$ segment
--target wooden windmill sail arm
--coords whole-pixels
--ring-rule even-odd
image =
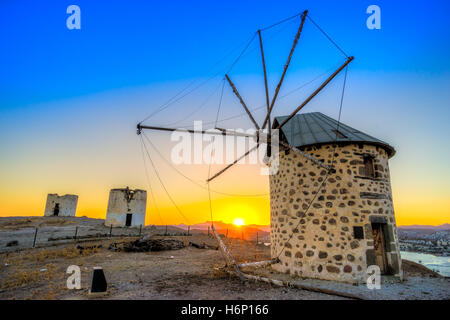
[[[265,61],[263,46],[261,34],[261,30],[258,30],[259,39],[260,43],[260,48],[262,60],[262,62],[264,77],[265,90],[266,98],[267,111],[269,114],[270,106],[269,95],[268,88],[267,75]],[[268,124],[269,126],[268,127],[269,137],[271,134],[271,129],[270,118],[269,116]]]
[[[303,27],[308,11],[306,9],[302,14],[301,22],[293,43],[292,47],[285,65],[279,82],[277,86],[273,97],[267,114],[262,126],[263,130],[269,122],[269,127],[270,125],[270,115],[274,106],[277,97],[284,79],[287,70],[290,64],[291,59],[299,39],[300,35],[302,31]]]
[[[250,134],[241,132],[233,131],[222,129],[216,128],[221,132],[216,132],[209,130],[203,130],[183,129],[170,128],[153,126],[149,126],[138,124],[137,127],[137,133],[140,134],[141,130],[144,129],[152,130],[165,131],[174,132],[172,131],[185,132],[196,134],[200,133],[202,134],[221,135],[225,136],[227,135],[243,137],[252,138],[256,138],[257,136],[255,133],[254,135]]]
[[[242,263],[238,265],[240,268],[251,267],[263,267],[269,265],[275,264],[280,262],[281,261],[277,258],[275,258],[273,259],[261,261],[253,262]]]
[[[231,167],[244,158],[250,153],[255,150],[259,147],[259,143],[257,143],[254,147],[248,150],[245,154],[241,156],[230,164],[225,167],[211,177],[207,179],[207,182],[209,182],[219,176]]]
[[[347,58],[347,60],[328,78],[299,106],[283,121],[277,126],[277,129],[280,129],[291,119],[308,103],[329,83],[332,79],[350,63],[354,58],[352,55],[351,57]]]
[[[246,281],[246,279],[240,270],[239,266],[238,265],[222,240],[216,230],[213,224],[211,224],[211,226],[213,233],[217,240],[227,263],[229,265],[233,267],[236,273],[242,281]]]
[[[227,74],[225,74],[225,76],[232,89],[234,93],[237,97],[247,113],[251,121],[252,121],[258,131],[260,128],[259,126],[253,117],[250,111],[243,100],[241,96],[237,90],[234,84],[231,80]]]
[[[297,153],[316,164],[317,165],[325,169],[330,172],[334,172],[334,168],[325,164],[321,161],[320,161],[313,156],[309,154],[304,152],[297,148],[292,146],[287,143],[283,141],[278,142],[283,146],[287,148],[292,150]]]
[[[261,133],[258,131],[255,132],[255,134],[245,133],[230,129],[226,129],[218,127],[213,128],[220,131],[225,135],[228,134],[235,136],[241,136],[251,138],[258,140],[261,136]]]

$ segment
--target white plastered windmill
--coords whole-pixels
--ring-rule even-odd
[[[209,183],[224,173],[251,153],[257,150],[263,145],[268,146],[265,151],[266,157],[266,162],[269,163],[272,155],[271,144],[273,133],[281,129],[294,117],[345,68],[354,58],[345,54],[336,44],[308,15],[308,11],[303,12],[263,29],[258,30],[252,39],[258,36],[259,40],[264,78],[265,90],[265,99],[267,112],[265,116],[264,121],[260,124],[256,121],[251,111],[228,74],[225,74],[225,78],[244,110],[256,130],[255,135],[215,127],[216,131],[205,130],[179,129],[166,127],[145,125],[141,123],[149,118],[148,117],[137,124],[137,134],[140,135],[143,130],[154,130],[170,132],[177,131],[185,132],[193,134],[210,134],[223,136],[244,137],[256,140],[256,145],[237,158],[232,162],[219,171],[212,175],[206,180],[208,190],[209,192]],[[286,117],[280,122],[272,122],[272,116],[279,93],[284,81],[285,77],[298,42],[302,33],[304,23],[307,18],[345,55],[345,61],[300,104]],[[263,31],[283,22],[300,17],[299,26],[282,72],[272,97],[270,99],[262,37],[262,31]],[[291,150],[327,171],[327,175],[335,173],[332,163],[329,165],[317,159],[313,156],[285,142],[280,140],[280,144],[283,148]],[[212,225],[212,229],[218,240],[221,248],[229,264],[234,267],[237,274],[243,279],[253,278],[249,275],[243,274],[236,263]],[[269,263],[275,263],[277,259],[272,259],[271,261],[257,262],[257,264],[263,265]],[[168,195],[180,213],[181,211],[168,193]],[[155,168],[154,168],[161,183],[161,179]],[[166,192],[168,190],[163,186]]]

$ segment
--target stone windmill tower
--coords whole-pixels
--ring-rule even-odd
[[[110,189],[110,191],[105,224],[106,226],[125,227],[140,227],[145,225],[147,191],[138,189],[132,190],[128,187],[124,188]]]
[[[325,169],[319,168],[312,162],[287,148],[280,151],[279,169],[277,174],[270,176],[271,228],[271,257],[278,257],[280,262],[274,266],[277,270],[299,276],[351,282],[365,282],[367,266],[379,265],[381,273],[401,277],[401,263],[392,198],[388,160],[395,154],[395,150],[389,145],[360,131],[343,124],[319,112],[299,114],[289,120],[281,130],[280,141],[309,154],[325,164],[332,165],[336,172],[329,175]],[[287,117],[276,117],[274,122],[275,126]]]
[[[320,113],[299,113],[302,109],[324,89],[341,71],[345,70],[344,82],[340,108],[342,108],[348,65],[355,58],[346,54],[308,15],[308,10],[258,31],[231,66],[229,72],[257,36],[259,40],[264,79],[267,114],[261,124],[257,122],[229,75],[225,74],[224,83],[227,81],[255,128],[257,134],[248,134],[237,131],[218,128],[200,131],[145,125],[141,124],[155,113],[146,118],[137,125],[137,135],[141,134],[143,130],[178,131],[196,134],[210,134],[222,136],[237,136],[251,138],[257,141],[256,145],[230,164],[207,179],[208,189],[211,182],[258,148],[265,148],[266,160],[274,174],[270,176],[271,226],[271,256],[279,263],[272,265],[280,271],[300,276],[351,282],[365,282],[367,268],[372,265],[379,265],[381,273],[402,277],[401,266],[393,207],[388,164],[388,159],[394,155],[394,149],[386,143],[343,124]],[[304,101],[294,108],[289,115],[272,118],[272,113],[307,17],[345,57],[345,61],[315,89]],[[300,17],[299,26],[282,72],[272,97],[270,98],[263,46],[262,33],[274,26]]]

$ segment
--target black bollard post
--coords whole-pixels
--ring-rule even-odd
[[[33,245],[33,249],[35,247],[36,241],[38,230],[38,228],[36,227],[34,236]]]
[[[102,267],[94,267],[93,270],[91,282],[91,286],[89,291],[89,295],[94,294],[103,294],[107,292],[107,283]]]
[[[75,244],[77,240],[78,226],[77,225],[75,232],[74,240]]]

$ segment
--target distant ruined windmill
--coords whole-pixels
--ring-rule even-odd
[[[337,121],[318,112],[297,114],[342,71],[346,69],[340,107],[341,111],[348,65],[353,59],[338,48],[346,57],[345,62],[338,68],[298,106],[289,115],[276,117],[272,120],[271,116],[280,90],[307,17],[337,47],[328,35],[304,12],[300,16],[301,20],[280,79],[271,100],[269,96],[261,30],[257,31],[259,39],[264,78],[267,113],[262,124],[258,124],[228,74],[224,76],[256,129],[255,135],[217,128],[217,132],[147,126],[140,123],[136,126],[138,135],[144,129],[168,131],[182,131],[194,133],[249,137],[256,140],[256,145],[234,161],[207,179],[208,184],[263,144],[267,144],[266,156],[269,164],[274,158],[271,148],[271,143],[279,132],[279,144],[283,152],[278,152],[279,170],[270,176],[271,234],[271,264],[277,270],[291,275],[349,282],[366,282],[367,272],[372,266],[378,267],[381,273],[402,278],[401,263],[390,182],[388,159],[395,154],[395,149],[388,144],[351,127],[340,123],[340,113]],[[213,227],[216,236],[229,263],[234,266],[236,273],[242,278],[259,278],[242,273]],[[267,262],[257,262],[261,265]]]

